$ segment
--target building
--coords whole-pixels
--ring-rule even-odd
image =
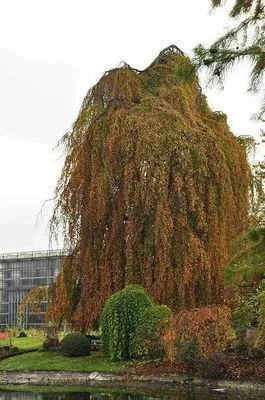
[[[33,288],[37,286],[49,285],[54,282],[58,274],[62,260],[66,253],[61,250],[53,250],[49,251],[41,251],[0,254],[0,330],[7,326],[14,327],[19,325],[19,321],[17,313],[18,305],[25,295]],[[47,302],[43,301],[41,305],[41,310],[40,314],[34,314],[26,310],[22,323],[24,328],[35,327],[41,327],[44,323],[44,316]]]

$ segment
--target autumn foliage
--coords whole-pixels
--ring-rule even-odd
[[[223,268],[228,260],[227,244],[246,228],[248,204],[248,166],[244,150],[230,131],[224,115],[211,111],[201,90],[189,59],[174,45],[160,53],[156,60],[146,70],[138,71],[127,65],[106,72],[96,85],[89,90],[71,133],[63,138],[66,154],[65,164],[56,191],[57,202],[52,222],[52,231],[56,232],[62,226],[67,246],[72,249],[72,255],[65,264],[54,289],[54,301],[50,313],[55,321],[67,320],[78,329],[85,330],[97,321],[107,297],[129,284],[142,284],[156,303],[169,305],[174,310],[198,307],[222,302],[223,293]]]
[[[172,331],[172,339],[174,344],[174,348],[177,350],[180,345],[191,340],[195,340],[198,346],[199,352],[204,357],[214,353],[224,351],[231,343],[235,336],[230,323],[230,311],[227,307],[213,306],[209,306],[198,309],[194,309],[189,311],[182,311],[175,315],[174,315],[171,329]]]
[[[9,332],[0,332],[0,340],[9,339],[13,337],[13,335]]]

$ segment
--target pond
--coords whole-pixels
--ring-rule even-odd
[[[69,393],[66,389],[54,388],[50,389],[46,387],[44,388],[34,388],[35,391],[27,392],[25,386],[23,389],[9,390],[0,389],[0,400],[248,400],[252,399],[259,400],[263,400],[265,393],[263,392],[257,393],[253,392],[246,394],[238,392],[228,392],[224,393],[211,390],[201,389],[177,389],[168,393],[158,394],[154,392],[148,391],[144,393],[140,393],[131,391],[126,392],[126,391],[120,389],[114,390],[112,388],[110,393],[107,389],[99,389],[95,392],[93,389],[83,388],[72,389]]]

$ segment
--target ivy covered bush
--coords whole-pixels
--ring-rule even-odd
[[[172,317],[172,312],[170,308],[164,305],[159,306],[155,305],[145,311],[140,319],[132,342],[131,351],[134,358],[149,358],[153,359],[158,358],[164,358],[165,354],[165,333],[169,328],[171,323]]]
[[[80,332],[73,332],[64,337],[64,338],[61,343],[61,350],[64,355],[72,357],[79,356],[86,356],[90,354],[90,340],[88,339],[86,335]]]
[[[143,287],[136,285],[129,285],[120,291],[112,295],[107,301],[103,310],[101,321],[103,348],[106,356],[113,360],[126,360],[146,356],[152,356],[152,353],[163,353],[163,346],[160,338],[166,326],[169,326],[169,321],[171,317],[171,312],[169,308],[165,306],[157,306],[153,303]]]

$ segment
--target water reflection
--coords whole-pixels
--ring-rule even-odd
[[[179,390],[169,394],[163,395],[132,393],[102,393],[76,392],[62,393],[58,392],[54,393],[32,393],[22,392],[0,391],[0,400],[248,400],[252,399],[259,400],[264,400],[265,396],[265,393],[256,394],[254,393],[246,395],[238,393],[218,393],[207,390]]]

